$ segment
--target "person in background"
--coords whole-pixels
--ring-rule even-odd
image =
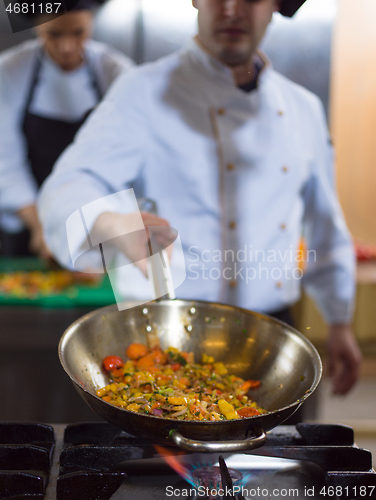
[[[305,0],[192,0],[198,11],[198,34],[186,48],[157,62],[145,65],[120,78],[80,132],[76,142],[63,155],[41,191],[39,211],[48,244],[59,261],[72,268],[71,254],[67,244],[66,221],[77,210],[96,200],[103,199],[102,208],[86,220],[89,232],[103,242],[125,233],[132,216],[111,202],[110,194],[132,187],[138,198],[145,197],[156,201],[160,215],[141,213],[144,226],[171,226],[178,230],[185,256],[186,279],[176,290],[176,298],[218,301],[262,312],[290,322],[290,307],[298,301],[302,285],[315,300],[329,325],[328,347],[329,369],[334,393],[346,394],[360,375],[361,353],[350,327],[355,287],[355,263],[352,239],[347,229],[334,187],[333,158],[323,108],[316,96],[274,71],[270,63],[258,49],[275,10],[291,16]],[[302,278],[295,258],[302,232],[310,255]],[[139,293],[143,277],[140,271],[133,284]],[[174,274],[178,265],[172,253],[171,268]],[[73,241],[79,249],[88,242]],[[91,250],[80,256],[89,260]],[[131,290],[133,281],[123,281]]]
[[[76,133],[91,111],[99,102],[111,84],[121,72],[130,68],[134,63],[123,54],[104,44],[91,40],[95,7],[102,2],[94,0],[80,0],[75,8],[61,16],[50,20],[46,13],[45,22],[35,27],[37,38],[5,51],[0,56],[0,255],[25,255],[34,254],[44,257],[49,257],[36,211],[35,202],[38,189],[51,171],[54,163],[63,151],[73,140]]]

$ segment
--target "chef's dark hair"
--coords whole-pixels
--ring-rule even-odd
[[[106,2],[108,0],[59,0],[59,4],[56,4],[53,0],[22,0],[22,10],[7,12],[8,16],[13,32],[17,32],[33,28],[47,21],[42,14],[48,14],[48,20],[51,20],[61,16],[65,13],[72,11],[93,10]],[[58,12],[54,10],[59,5]],[[53,10],[51,12],[51,5]]]
[[[292,17],[296,12],[303,4],[307,0],[281,0],[281,5],[279,11],[282,15],[289,17]]]

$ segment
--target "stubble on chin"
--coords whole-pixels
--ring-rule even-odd
[[[233,67],[244,65],[248,63],[250,59],[251,55],[248,51],[237,51],[226,48],[221,49],[218,54],[218,59],[224,64],[228,66]]]

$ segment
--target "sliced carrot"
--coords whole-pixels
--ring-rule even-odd
[[[203,413],[200,407],[192,403],[192,404],[189,405],[189,410],[195,417],[199,417],[199,414],[203,414]]]
[[[150,353],[142,357],[137,361],[137,367],[140,369],[150,369],[150,367],[154,366],[154,359],[152,354]]]
[[[152,388],[150,384],[146,384],[144,385],[139,389],[143,392],[146,393],[151,393],[152,389]]]
[[[252,388],[256,388],[260,386],[260,381],[252,380],[248,380],[244,382],[238,388],[245,392]]]
[[[151,366],[147,368],[148,371],[152,373],[156,374],[160,373],[160,368],[159,368],[155,366]]]
[[[133,343],[128,346],[128,347],[125,352],[127,356],[131,359],[135,359],[136,360],[144,356],[148,353],[148,347],[143,344],[137,343]]]
[[[151,353],[155,362],[156,363],[161,364],[163,365],[167,363],[168,358],[167,354],[162,351],[161,349],[157,348],[155,349],[153,349],[153,351]]]

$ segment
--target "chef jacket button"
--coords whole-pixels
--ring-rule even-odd
[[[283,284],[281,281],[277,281],[279,282],[276,282],[276,287],[278,288],[282,288]]]
[[[227,166],[227,170],[231,171],[235,169],[235,165],[232,163],[228,163]]]
[[[237,225],[235,221],[230,221],[229,223],[229,227],[230,229],[234,229],[238,226]]]
[[[288,172],[289,168],[287,166],[283,166],[282,169],[283,172],[286,173]]]
[[[234,289],[235,288],[237,287],[237,283],[236,280],[231,280],[229,283],[230,288]]]
[[[219,108],[217,111],[219,115],[224,115],[225,113],[225,109],[223,108]]]
[[[281,229],[284,230],[286,229],[286,224],[282,223],[280,226]]]
[[[278,114],[279,116],[283,116],[284,115],[284,111],[282,110],[278,110]]]

